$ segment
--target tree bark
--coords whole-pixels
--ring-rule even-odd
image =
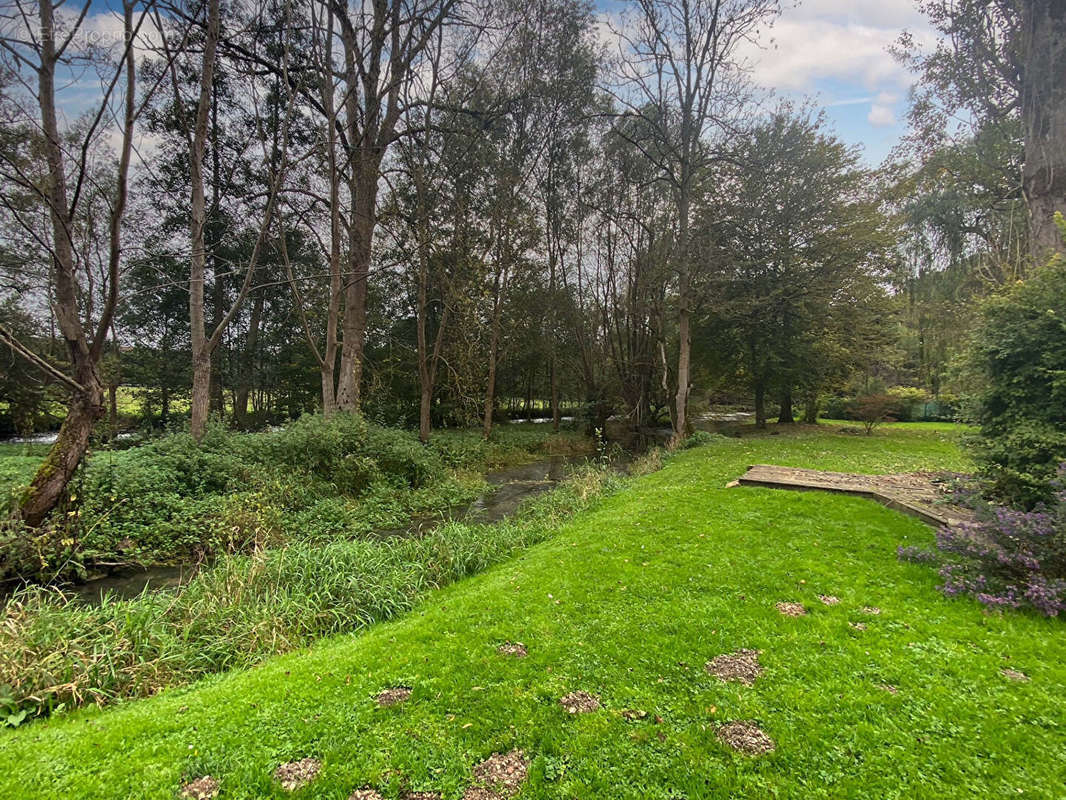
[[[787,388],[782,391],[780,401],[780,409],[779,413],[778,424],[795,424],[795,417],[793,407],[792,388]]]
[[[190,172],[191,192],[190,215],[190,334],[193,366],[190,432],[198,442],[204,434],[210,410],[212,356],[206,331],[204,307],[205,292],[206,252],[205,232],[207,212],[203,171],[203,163],[208,133],[209,112],[212,104],[213,80],[220,29],[220,0],[209,0],[207,8],[207,26],[203,52],[198,102],[190,146]],[[177,92],[178,83],[175,77],[174,85]]]
[[[806,395],[805,400],[804,423],[811,425],[817,424],[817,418],[819,409],[817,393],[811,392]]]
[[[500,295],[499,281],[497,278],[493,315],[491,327],[483,416],[483,436],[486,440],[491,436],[495,406],[495,389],[499,348],[502,306]]]
[[[355,412],[359,411],[367,319],[367,295],[373,237],[376,224],[376,198],[380,164],[376,157],[361,157],[359,161],[358,169],[354,170],[351,188],[353,200],[349,222],[349,264],[343,321],[343,337],[337,395],[337,408],[344,411]]]
[[[1022,71],[1022,112],[1025,142],[1023,174],[1023,185],[1030,212],[1031,251],[1039,263],[1055,252],[1066,252],[1062,236],[1054,222],[1056,212],[1066,214],[1066,5],[1060,0],[1025,0],[1023,4],[1022,45],[1024,65]]]
[[[689,260],[689,181],[683,176],[679,189],[680,195],[678,206],[679,219],[678,224],[679,251],[678,258],[679,283],[678,288],[678,321],[679,343],[677,378],[677,388],[672,443],[676,445],[680,444],[689,433],[688,404],[690,389],[691,331],[691,272]],[[682,165],[683,172],[687,172],[690,167],[687,163]]]
[[[755,382],[754,391],[755,419],[756,428],[761,430],[766,428],[767,422],[765,404],[765,384],[760,380]]]

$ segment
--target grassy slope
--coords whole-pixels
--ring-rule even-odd
[[[933,533],[919,523],[858,497],[721,487],[750,463],[765,462],[843,470],[965,469],[946,432],[912,427],[886,429],[871,438],[827,434],[724,441],[681,454],[665,468],[575,519],[555,539],[479,576],[431,594],[421,611],[353,637],[340,637],[252,669],[107,711],[88,710],[0,735],[0,797],[174,797],[182,778],[209,773],[222,779],[223,797],[282,796],[269,777],[277,763],[310,755],[323,759],[322,775],[297,796],[344,798],[357,786],[371,785],[396,798],[404,785],[459,798],[473,764],[493,752],[521,746],[534,760],[523,798],[766,798],[1060,797],[1066,778],[1066,726],[1061,701],[1066,684],[1066,643],[1060,622],[1022,615],[986,616],[973,601],[943,599],[929,569],[895,560],[896,544],[929,542]],[[712,735],[716,721],[755,719],[777,742],[777,752],[755,759],[729,753]],[[766,672],[752,688],[720,683],[701,669],[708,658],[743,647],[760,648]],[[606,710],[569,719],[556,699],[576,688],[601,694]],[[399,683],[415,687],[406,705],[380,711],[370,699],[379,689]],[[507,639],[526,642],[531,654],[523,661],[498,656],[493,648]],[[778,600],[802,600],[812,611],[806,618],[784,618],[773,609]],[[1029,683],[1011,683],[999,673],[1007,664],[1032,676]],[[619,714],[625,708],[646,709],[648,721],[626,722]],[[839,595],[840,606],[824,607],[818,593]],[[864,604],[882,607],[881,616],[863,616]],[[863,633],[848,627],[848,620],[868,623]],[[877,685],[897,685],[896,696]]]

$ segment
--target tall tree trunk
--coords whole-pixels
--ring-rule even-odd
[[[765,404],[765,383],[761,380],[756,380],[754,387],[754,397],[756,428],[765,430],[767,423]]]
[[[491,436],[495,406],[495,397],[497,366],[498,355],[499,351],[501,304],[497,297],[494,310],[490,338],[490,344],[487,365],[487,374],[484,400],[483,421],[483,436],[486,440]]]
[[[795,417],[793,407],[793,398],[791,386],[782,390],[780,401],[780,408],[778,420],[778,424],[795,424]]]
[[[205,232],[207,213],[203,169],[204,154],[206,146],[218,41],[220,33],[220,0],[209,0],[207,11],[207,30],[204,44],[198,102],[190,146],[191,201],[190,206],[190,332],[193,367],[190,431],[196,440],[201,439],[205,431],[210,410],[212,355],[206,331],[204,307],[205,292],[206,252]]]
[[[1059,0],[1023,0],[1022,41],[1023,59],[1022,112],[1025,142],[1023,184],[1029,207],[1032,253],[1040,261],[1052,253],[1066,251],[1061,234],[1054,222],[1055,212],[1066,214],[1066,4]]]
[[[367,295],[373,235],[376,223],[376,196],[379,173],[379,163],[376,158],[363,156],[359,160],[359,168],[353,172],[351,191],[353,200],[349,224],[350,235],[348,284],[346,288],[340,370],[337,394],[337,408],[354,413],[359,410],[367,320]]]
[[[688,433],[689,424],[688,415],[688,402],[690,391],[691,329],[691,274],[689,260],[689,201],[687,189],[687,181],[683,181],[679,206],[678,234],[680,251],[679,256],[678,322],[679,346],[677,376],[677,387],[672,443],[676,445],[681,443]]]

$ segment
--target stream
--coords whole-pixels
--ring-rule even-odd
[[[553,456],[548,459],[488,472],[484,477],[490,489],[470,503],[439,512],[415,516],[406,527],[376,531],[372,537],[382,539],[400,536],[422,536],[444,522],[460,520],[481,523],[496,523],[514,514],[523,500],[551,489],[567,476],[574,468],[588,462],[588,456]],[[110,574],[72,586],[68,589],[86,603],[98,605],[106,594],[117,600],[134,598],[145,591],[174,589],[195,576],[196,566],[176,566],[130,567],[116,570]],[[615,464],[621,470],[626,464],[620,461]]]

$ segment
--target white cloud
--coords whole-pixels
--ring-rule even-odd
[[[901,89],[909,85],[912,76],[888,53],[888,48],[898,37],[900,29],[821,19],[798,19],[784,17],[775,25],[761,48],[750,47],[745,54],[751,66],[754,79],[762,86],[787,91],[808,91],[820,80],[833,79],[862,85],[872,90],[887,84]]]
[[[900,29],[905,27],[913,28],[925,27],[927,23],[918,8],[915,0],[803,0],[799,6],[785,11],[787,17],[797,19],[808,19],[833,20],[843,23],[861,23],[867,25]]]
[[[875,127],[890,127],[895,126],[897,122],[894,110],[888,106],[876,103],[871,106],[871,109],[867,117],[868,122]]]

